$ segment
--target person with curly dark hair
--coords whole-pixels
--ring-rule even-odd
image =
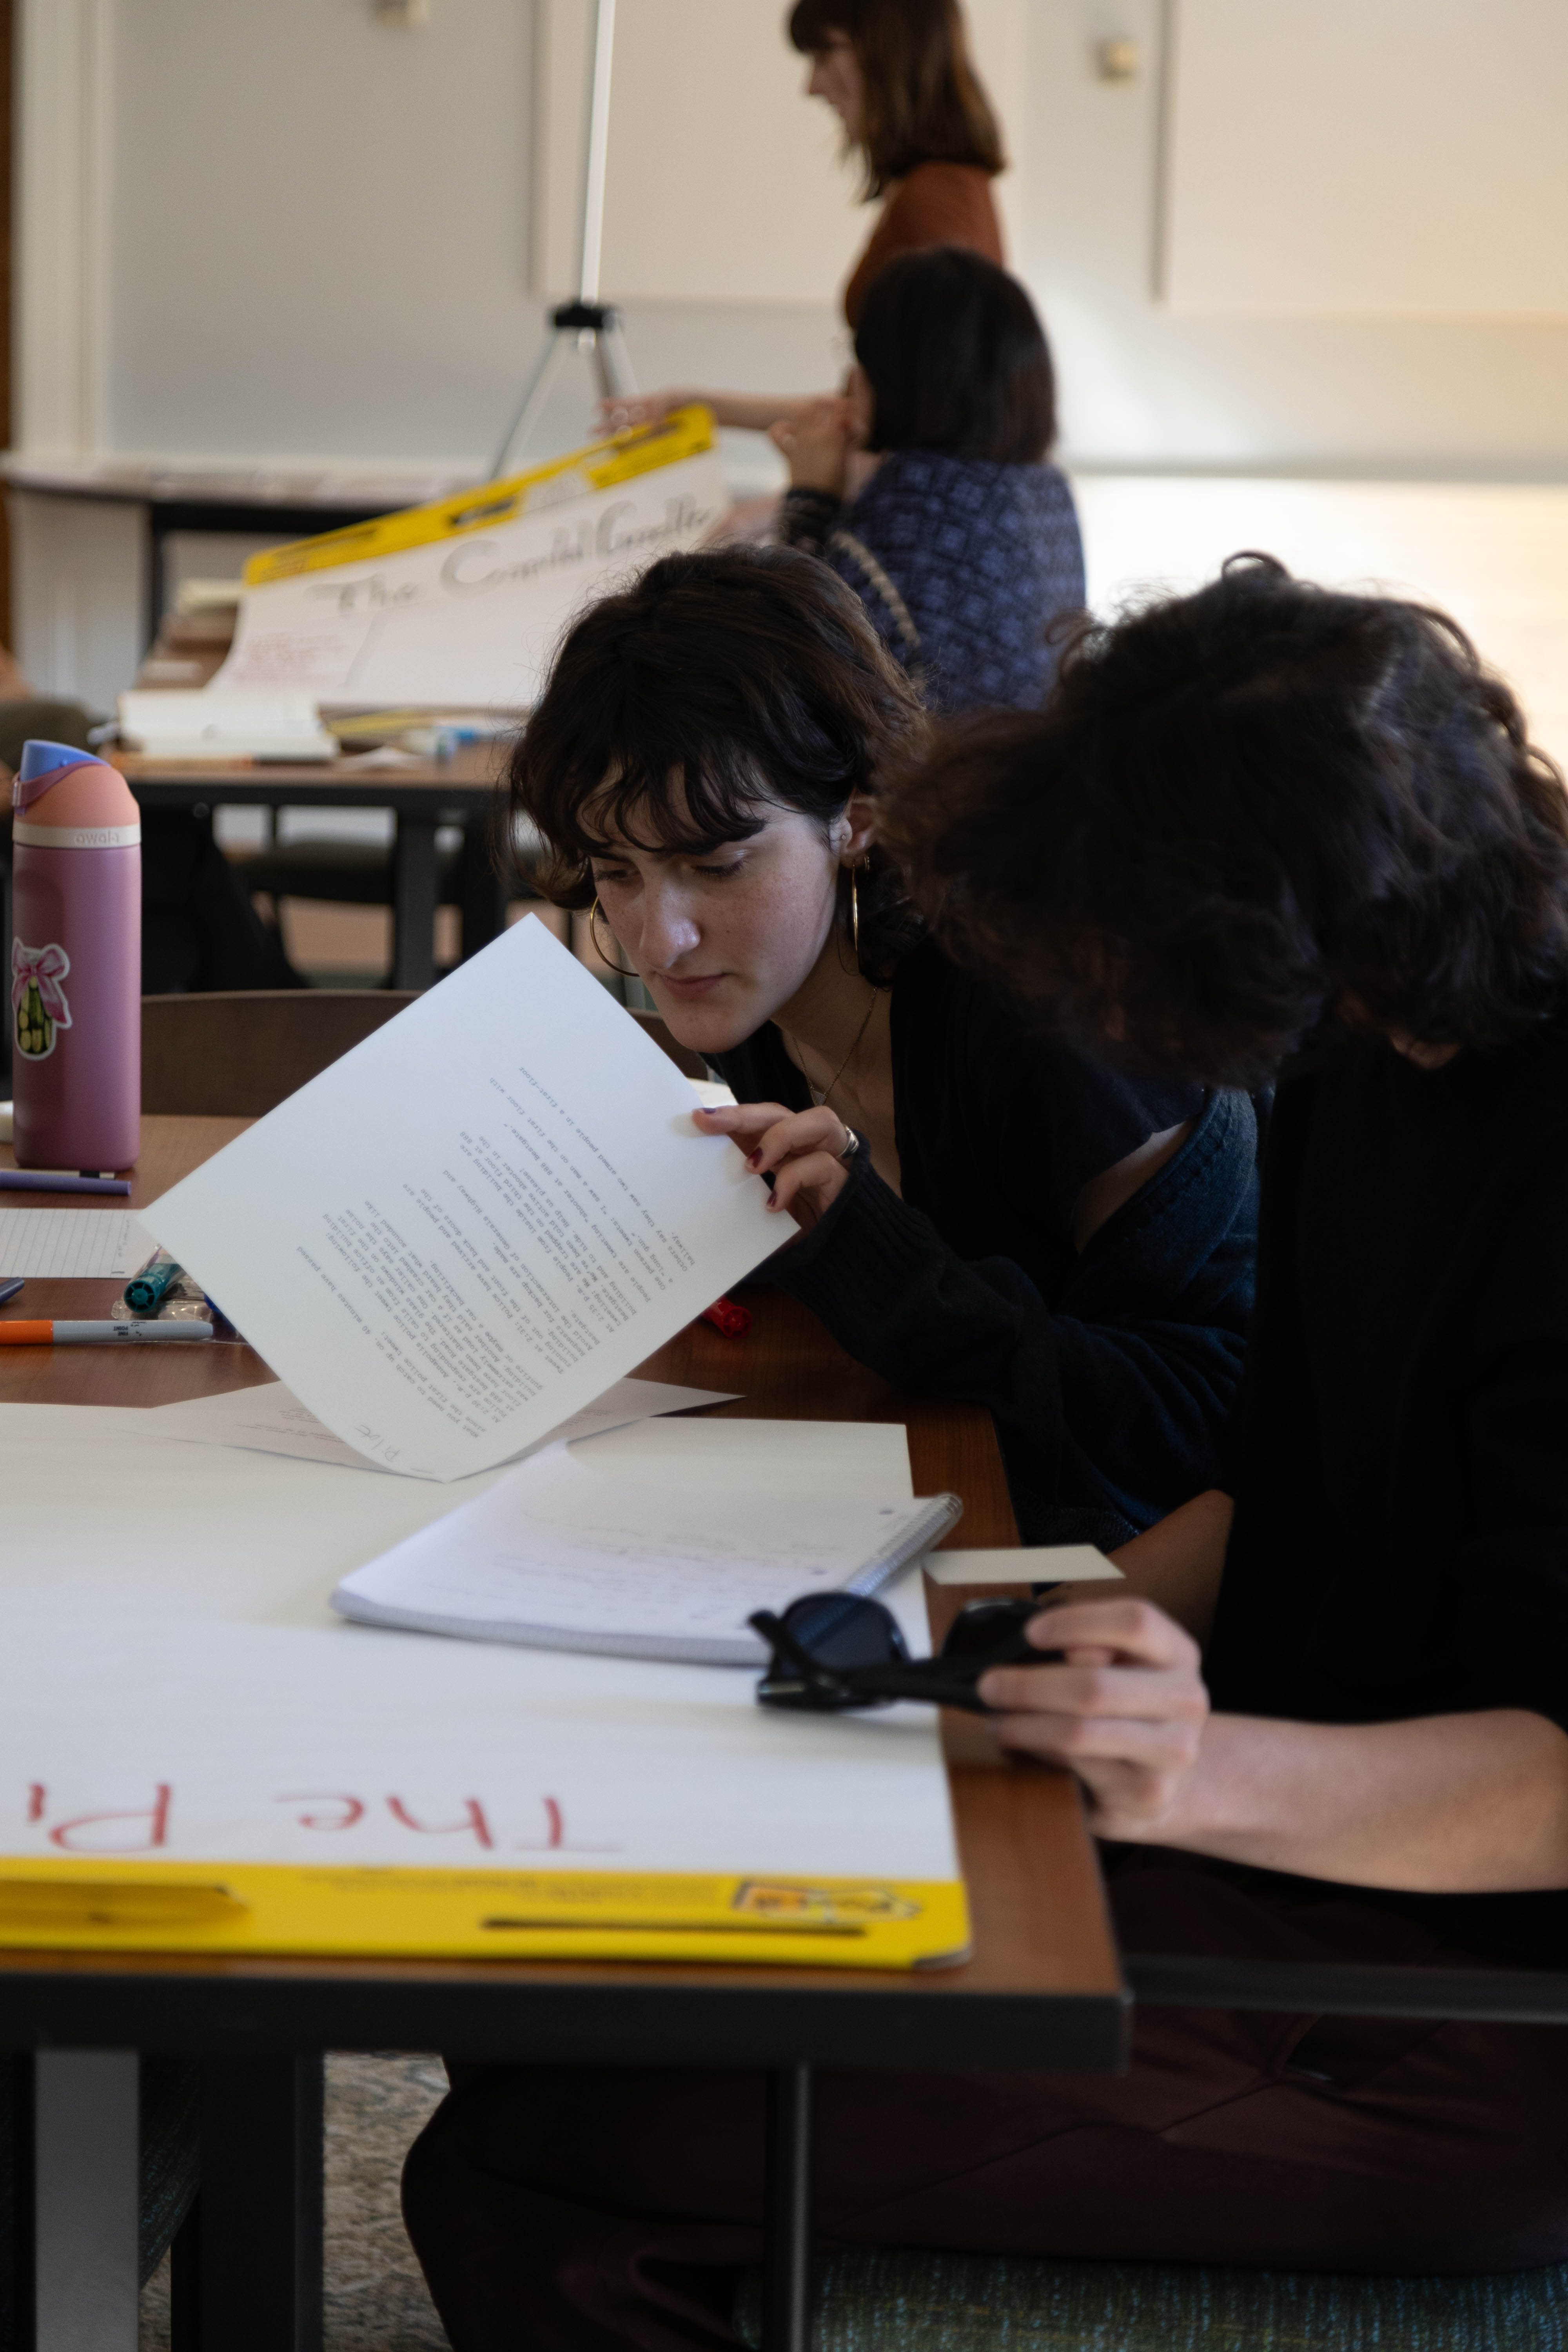
[[[1126,1584],[1041,1612],[1038,1665],[993,1671],[981,1686],[1007,1743],[1074,1770],[1087,1796],[1123,1948],[1178,1954],[1462,1967],[1482,1955],[1562,1961],[1568,1896],[1568,806],[1506,691],[1443,617],[1390,599],[1327,594],[1259,561],[1084,639],[1043,715],[971,727],[888,793],[879,823],[942,941],[1031,1000],[1036,1021],[1170,1080],[1237,1081],[1285,1070],[1266,1156],[1258,1308],[1232,1464],[1221,1483],[1118,1551]],[[1140,2008],[1125,2076],[832,2072],[819,2077],[817,2222],[824,2242],[1421,2274],[1519,2269],[1568,2259],[1568,2042],[1558,2028]],[[463,2073],[408,2171],[409,2216],[455,2347],[732,2346],[734,2283],[762,2242],[763,2084],[733,2072],[523,2069]],[[798,1162],[827,1223],[858,1181],[803,1137]],[[960,1123],[984,1109],[968,1089],[952,1106]]]

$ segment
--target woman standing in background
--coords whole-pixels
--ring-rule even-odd
[[[843,313],[853,330],[872,279],[894,257],[936,246],[965,247],[999,264],[1005,258],[991,183],[1005,163],[999,124],[971,62],[959,0],[796,0],[786,26],[793,46],[812,60],[806,92],[827,102],[840,119],[846,149],[861,160],[863,202],[882,199],[878,222],[843,291]],[[709,405],[721,425],[765,431],[781,420],[795,420],[814,405],[814,397],[752,394],[674,387],[605,404],[605,421],[613,426],[659,421],[674,409],[696,401]]]

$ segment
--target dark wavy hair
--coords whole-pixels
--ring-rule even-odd
[[[545,843],[537,883],[555,904],[585,909],[595,894],[588,861],[605,849],[606,826],[641,847],[698,853],[758,834],[771,807],[806,813],[827,828],[857,791],[876,793],[889,769],[914,757],[927,741],[927,720],[914,686],[883,646],[856,594],[815,558],[781,547],[736,547],[664,557],[626,589],[591,606],[569,630],[556,655],[546,688],[511,755],[507,779],[514,817],[531,821]],[[878,849],[858,878],[860,968],[883,982],[923,929],[894,864]]]
[[[865,112],[858,145],[864,164],[863,196],[873,200],[922,163],[943,162],[977,167],[994,176],[1006,167],[997,120],[971,62],[959,0],[796,0],[787,21],[788,38],[803,56],[823,51],[836,32],[851,41],[865,80]]]
[[[854,350],[873,391],[874,410],[868,445],[875,452],[922,447],[1000,463],[1034,464],[1043,459],[1055,436],[1055,382],[1051,358],[1040,320],[1026,290],[1000,266],[966,248],[937,246],[897,257],[881,268],[866,292],[855,334]]]
[[[1392,598],[1334,593],[1294,579],[1271,558],[1234,557],[1213,585],[1085,632],[1068,652],[1050,702],[1038,716],[997,716],[952,735],[894,791],[880,826],[946,945],[1035,1002],[1054,1024],[1086,1040],[1114,1040],[1144,1066],[1218,1083],[1255,1084],[1330,1019],[1403,1033],[1427,1045],[1499,1043],[1555,1009],[1568,976],[1568,805],[1560,772],[1529,742],[1515,698],[1445,614]]]

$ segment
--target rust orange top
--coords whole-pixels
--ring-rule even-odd
[[[948,244],[973,250],[1002,265],[1005,257],[989,173],[978,166],[931,161],[916,166],[887,196],[875,229],[843,291],[843,308],[851,330],[857,325],[866,291],[880,269],[901,254]]]

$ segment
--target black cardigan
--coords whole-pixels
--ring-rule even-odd
[[[862,1152],[840,1197],[816,1227],[767,1264],[766,1277],[812,1307],[849,1352],[905,1390],[985,1404],[994,1414],[1026,1540],[1119,1542],[1215,1481],[1223,1432],[1239,1374],[1251,1300],[1256,1189],[1256,1124],[1247,1097],[1128,1076],[1030,1030],[1005,1000],[926,944],[901,965],[891,990],[891,1045],[902,1198],[879,1179]],[[1158,1132],[1192,1117],[1198,1124],[1178,1155],[1077,1253],[1069,1227],[1081,1186]],[[712,1062],[740,1099],[806,1108],[810,1092],[773,1024]]]
[[[1466,1051],[1440,1071],[1420,1071],[1382,1041],[1360,1043],[1282,1087],[1270,1131],[1264,1191],[1257,1328],[1234,1440],[1237,1508],[1205,1671],[1215,1706],[1244,1714],[1351,1724],[1502,1707],[1531,1709],[1568,1730],[1568,1017],[1557,1019],[1504,1049]],[[1512,1897],[1387,1897],[1443,1925],[1472,1948],[1565,1962],[1568,1895]]]

